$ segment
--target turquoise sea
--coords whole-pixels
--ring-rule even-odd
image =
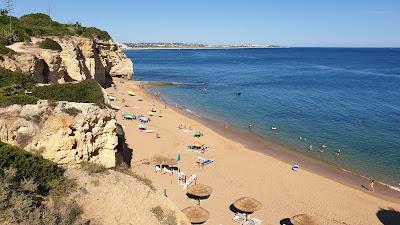
[[[133,50],[125,52],[133,60],[135,67],[135,79],[150,81],[173,81],[193,84],[186,86],[173,86],[157,87],[165,100],[172,104],[178,104],[199,115],[228,123],[240,129],[248,129],[248,125],[252,123],[252,131],[266,138],[270,138],[297,151],[359,174],[399,187],[400,179],[400,49],[362,48],[289,48],[285,49],[243,49],[189,50]],[[319,153],[319,147],[323,144],[328,146],[324,153]],[[336,157],[335,152],[338,148],[342,149],[340,157]],[[279,131],[272,131],[271,126],[277,126]],[[235,91],[241,91],[241,96],[235,95]],[[313,150],[308,150],[309,144],[313,145]]]

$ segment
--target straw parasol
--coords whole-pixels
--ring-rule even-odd
[[[189,197],[192,196],[196,199],[198,200],[198,204],[200,205],[200,200],[208,198],[211,194],[213,190],[211,187],[203,184],[196,184],[191,186],[190,186],[187,191],[187,195],[188,193]]]
[[[193,146],[197,148],[201,148],[203,145],[204,144],[200,144],[202,143],[196,141],[193,145]]]
[[[293,216],[290,220],[293,225],[321,225],[321,223],[319,219],[313,216],[305,214],[298,214],[300,215]]]
[[[197,206],[192,206],[184,209],[181,211],[184,213],[191,223],[197,224],[199,223],[203,223],[209,219],[210,215],[210,213],[205,209],[201,207]]]
[[[235,201],[233,205],[238,209],[243,212],[250,213],[252,213],[260,209],[261,207],[261,203],[255,199],[253,198],[245,197],[243,197]]]
[[[187,193],[188,193],[195,196],[201,197],[205,197],[210,196],[213,190],[212,188],[206,185],[202,184],[196,184],[191,186],[190,186],[187,191]]]

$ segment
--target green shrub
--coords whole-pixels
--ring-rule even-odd
[[[111,39],[111,37],[108,32],[104,31],[94,27],[83,27],[81,31],[82,32],[82,36],[90,38],[96,37],[101,40],[106,41]]]
[[[24,29],[19,28],[19,29],[14,30],[14,33],[18,42],[31,41],[31,39],[29,35],[28,35]]]
[[[17,104],[23,105],[28,104],[35,104],[39,99],[53,101],[63,101],[87,103],[94,103],[103,107],[104,103],[103,93],[97,82],[93,80],[87,80],[77,83],[55,84],[44,86],[35,86],[36,82],[31,75],[20,72],[14,72],[0,67],[0,107],[6,107],[10,105]],[[73,116],[80,112],[72,109],[65,109],[65,112]],[[25,90],[33,91],[31,95],[24,95]]]
[[[62,51],[62,47],[55,41],[49,38],[46,38],[46,39],[38,43],[39,47],[43,48],[44,49],[48,49],[53,50]]]
[[[36,104],[39,99],[33,96],[17,95],[13,96],[0,96],[0,108],[2,108],[10,106],[15,104],[22,105],[32,104]]]
[[[33,95],[37,97],[37,98],[50,100],[57,101],[82,102],[80,103],[95,103],[100,105],[104,103],[103,94],[100,87],[96,81],[92,80],[85,80],[78,83],[54,84],[46,86],[38,86],[33,89]]]
[[[37,185],[33,179],[24,179],[20,182],[16,182],[17,170],[12,168],[10,169],[0,169],[2,174],[0,177],[0,224],[18,224],[41,225],[62,225],[85,224],[88,222],[81,219],[82,208],[73,200],[67,203],[65,203],[59,199],[53,199],[54,204],[43,204],[41,196],[38,196],[37,190]]]
[[[10,54],[11,53],[15,53],[13,50],[8,48],[4,45],[0,44],[0,55]]]
[[[0,176],[4,176],[3,169],[14,168],[16,171],[16,175],[14,179],[15,181],[19,182],[25,179],[33,179],[37,183],[38,193],[43,194],[47,194],[51,188],[50,184],[56,180],[63,180],[64,169],[60,168],[54,163],[46,159],[41,156],[32,154],[21,149],[4,143],[0,141]]]
[[[13,85],[20,85],[24,89],[31,89],[36,83],[32,76],[26,73],[21,72],[13,71],[3,68],[0,67],[0,88],[1,88]]]
[[[52,21],[51,17],[45,14],[41,13],[31,13],[33,14],[28,14],[21,17],[20,18],[20,23],[24,25],[33,26],[50,26],[50,25]]]

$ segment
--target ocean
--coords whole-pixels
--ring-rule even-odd
[[[155,91],[160,91],[162,98],[172,105],[177,104],[195,115],[221,121],[244,131],[252,125],[251,132],[284,145],[291,149],[328,163],[370,178],[378,180],[400,188],[400,49],[378,48],[278,48],[276,49],[240,49],[130,50],[125,53],[133,60],[135,67],[135,80],[180,82],[192,84],[184,86],[170,86],[154,87]],[[328,146],[323,153],[319,152],[321,144]],[[338,158],[335,153],[338,149],[342,150]],[[270,128],[274,126],[278,127],[275,131]],[[234,92],[241,92],[240,97]]]

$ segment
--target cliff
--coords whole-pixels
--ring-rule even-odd
[[[35,105],[14,105],[0,109],[0,140],[25,149],[25,150],[43,155],[43,157],[51,160],[59,164],[68,165],[73,165],[85,161],[93,162],[102,164],[107,167],[114,167],[116,162],[115,157],[118,140],[116,132],[116,123],[114,111],[107,109],[102,109],[98,106],[88,103],[76,103],[66,102],[50,103],[47,101],[40,101]]]
[[[93,79],[103,85],[107,84],[111,77],[117,76],[131,79],[133,75],[133,64],[129,58],[127,58],[122,49],[116,44],[111,41],[101,41],[97,39],[74,36],[66,36],[60,37],[51,37],[31,38],[31,42],[18,42],[6,47],[8,47],[16,53],[0,56],[0,66],[14,71],[18,70],[29,73],[40,83],[61,83],[77,81],[81,81],[87,79]],[[50,38],[55,41],[62,47],[62,51],[46,49],[41,48],[38,44],[46,38]]]

